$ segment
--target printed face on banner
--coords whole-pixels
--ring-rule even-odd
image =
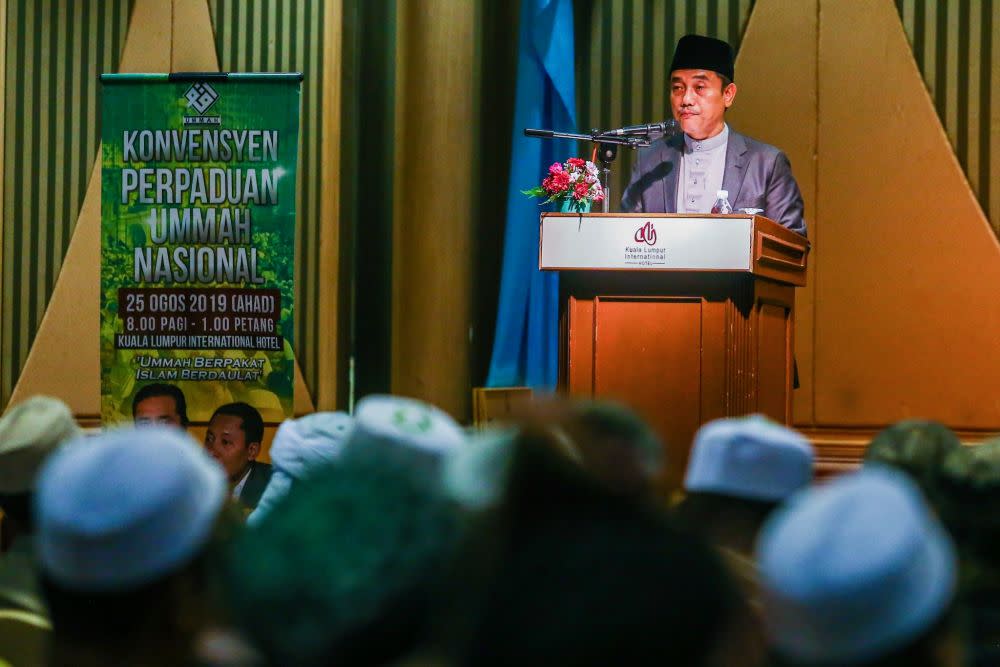
[[[107,75],[103,78],[102,155],[101,375],[103,424],[131,421],[135,394],[153,383],[177,387],[186,398],[187,416],[191,423],[206,423],[221,404],[244,402],[259,410],[265,422],[275,423],[292,416],[294,376],[294,263],[300,79],[296,76],[261,79],[233,77],[194,82],[171,81],[166,75]],[[135,409],[136,422],[171,419],[164,401]]]
[[[145,398],[136,404],[134,410],[134,421],[137,426],[146,425],[169,425],[179,427],[184,426],[176,401],[172,396],[158,395]]]

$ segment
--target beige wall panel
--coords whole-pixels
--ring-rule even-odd
[[[99,317],[100,250],[100,156],[91,174],[83,205],[47,310],[10,401],[11,406],[34,394],[47,394],[63,399],[78,417],[85,420],[100,419]],[[211,30],[210,16],[203,0],[176,0],[181,12],[172,15],[171,4],[160,0],[136,0],[119,70],[123,72],[171,72],[171,23],[173,19],[187,21],[196,19],[206,21],[207,33],[192,31],[206,37],[203,50],[190,56],[191,69],[218,70]],[[314,408],[300,370],[296,363],[294,412],[298,414],[310,413]],[[195,49],[195,45],[189,43],[185,48]]]
[[[91,174],[79,217],[45,315],[10,401],[11,406],[32,395],[41,393],[55,396],[65,401],[77,416],[86,419],[100,418],[99,318],[100,244],[100,156]],[[121,72],[156,72],[169,70],[171,10],[170,4],[154,0],[136,0],[120,65]]]
[[[1000,428],[1000,345],[1000,246],[969,188],[925,88],[892,0],[865,3],[822,0],[820,18],[818,215],[821,221],[819,277],[815,282],[816,325],[815,342],[816,416],[819,425],[881,425],[909,416],[937,418],[956,428]]]
[[[806,288],[796,290],[795,350],[801,387],[793,393],[793,421],[800,425],[814,422],[814,353],[813,340],[817,271],[822,248],[817,242],[821,235],[820,225],[816,215],[817,53],[818,47],[817,0],[758,0],[751,14],[736,63],[737,98],[726,119],[737,130],[782,149],[788,156],[803,196],[809,236],[814,246],[810,254]]]
[[[219,72],[218,58],[210,12],[206,0],[173,0],[173,13],[171,55],[171,72]]]
[[[430,0],[420,3],[399,3],[399,40],[397,50],[397,150],[393,254],[393,283],[392,392],[429,400],[464,421],[470,413],[471,392],[469,376],[470,276],[470,246],[472,179],[461,176],[474,166],[473,154],[476,126],[474,83],[476,3]]]

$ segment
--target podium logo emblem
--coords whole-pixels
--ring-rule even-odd
[[[657,236],[655,227],[651,221],[647,221],[644,226],[637,229],[634,236],[634,240],[638,243],[645,243],[651,246],[656,244]]]

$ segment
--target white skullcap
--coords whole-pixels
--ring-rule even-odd
[[[127,591],[161,578],[185,565],[207,542],[224,501],[230,493],[222,470],[196,443],[180,430],[162,427],[116,429],[92,438],[75,440],[50,457],[39,474],[35,506],[37,555],[42,569],[57,583],[69,589],[88,592]]]
[[[445,458],[465,443],[466,437],[464,431],[450,415],[431,405],[415,399],[383,395],[370,395],[361,400],[356,407],[354,428],[345,445],[344,456],[376,457],[386,461],[394,461],[438,471]]]
[[[46,457],[61,444],[78,436],[82,433],[68,407],[60,399],[44,396],[35,396],[10,408],[0,420],[0,493],[13,494],[32,491],[38,471]]]
[[[757,547],[765,622],[772,642],[781,653],[796,660],[842,665],[871,661],[907,646],[931,628],[949,607],[956,584],[956,556],[950,540],[930,511],[917,487],[905,475],[879,465],[836,479],[826,485],[797,494],[764,525]]]
[[[339,457],[353,426],[354,419],[343,412],[318,412],[293,420],[286,420],[279,427],[271,444],[270,455],[274,471],[256,507],[247,518],[248,524],[255,525],[273,509],[276,504],[288,493],[296,481],[305,478],[312,470],[331,463]]]
[[[813,478],[813,449],[807,440],[797,432],[759,415],[746,417],[721,419],[706,423],[696,434],[688,463],[684,484],[686,491],[716,493],[744,499],[775,502],[782,500],[811,482]]]
[[[301,479],[310,470],[333,461],[339,456],[353,425],[354,420],[344,412],[319,412],[296,419],[284,421],[277,430],[270,449],[270,457],[273,465],[295,479]]]

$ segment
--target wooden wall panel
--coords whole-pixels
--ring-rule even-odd
[[[1000,189],[991,177],[1000,161],[1000,69],[996,65],[1000,52],[1000,3],[990,0],[894,0],[915,58],[951,144],[972,188],[995,231],[1000,235]]]
[[[87,423],[97,422],[100,413],[98,313],[100,238],[100,163],[92,157],[90,176],[80,181],[87,184],[86,193],[49,303],[10,399],[12,404],[39,392],[63,399],[81,420]],[[186,65],[200,71],[218,71],[218,64],[213,41],[206,39],[211,33],[205,0],[174,0],[169,4],[153,0],[136,0],[118,70],[124,72],[154,72],[171,71],[174,50],[173,39],[181,31],[174,28],[174,21],[201,21],[201,29],[191,29],[192,35],[201,35],[203,39],[183,41],[186,52],[180,57]],[[295,412],[302,413],[314,410],[314,406],[297,365],[295,383]],[[4,280],[5,289],[12,284]]]
[[[430,0],[420,3],[401,3],[398,19],[396,126],[397,146],[394,182],[392,353],[391,391],[429,400],[463,421],[471,413],[470,354],[472,241],[471,237],[473,205],[470,170],[476,169],[477,100],[475,94],[476,31],[477,3]]]
[[[1000,353],[995,336],[1000,327],[1000,246],[967,182],[919,73],[898,14],[890,0],[868,3],[821,2],[819,54],[819,172],[818,213],[822,226],[815,303],[816,424],[857,426],[888,423],[908,416],[931,417],[960,428],[1000,428]]]
[[[815,368],[813,363],[815,290],[818,279],[816,267],[821,264],[823,252],[823,222],[817,215],[817,80],[818,0],[758,0],[750,17],[736,62],[737,98],[726,119],[739,131],[781,148],[789,157],[796,180],[803,195],[808,234],[813,246],[808,258],[807,287],[796,290],[795,353],[801,387],[793,392],[793,418],[796,423],[811,423],[814,419]]]
[[[337,190],[336,181],[324,181],[325,170],[339,162],[335,153],[324,160],[323,150],[330,151],[324,133],[339,131],[337,105],[325,108],[323,95],[328,88],[339,88],[339,79],[325,72],[327,51],[339,53],[339,22],[332,23],[334,35],[327,35],[327,5],[341,4],[322,0],[260,0],[250,3],[239,0],[208,0],[213,24],[203,26],[210,38],[214,26],[214,42],[218,55],[218,70],[233,72],[303,72],[298,178],[296,272],[294,349],[313,399],[329,408],[334,407],[336,384],[330,377],[336,372],[336,347],[330,350],[328,343],[338,337],[327,314],[337,311],[337,281],[334,268],[328,265],[329,258],[337,256],[339,239],[335,202],[323,203],[324,190]],[[174,46],[175,52],[203,39],[183,35],[181,30]],[[322,380],[325,393],[317,393]]]
[[[67,252],[97,152],[100,117],[99,73],[117,70],[133,1],[123,0],[64,2],[60,0],[4,0],[5,68],[3,131],[4,137],[2,267],[0,299],[0,406],[6,405],[21,374]]]

